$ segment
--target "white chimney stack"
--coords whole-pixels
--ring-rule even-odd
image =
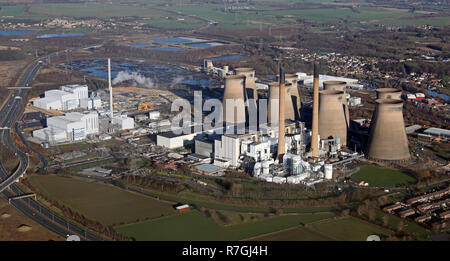
[[[113,96],[112,92],[111,75],[111,62],[109,57],[108,60],[108,79],[110,99],[110,115],[111,121],[113,118]]]

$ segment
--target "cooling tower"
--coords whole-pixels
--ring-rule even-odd
[[[403,101],[394,99],[376,99],[376,105],[375,114],[371,123],[368,143],[366,150],[366,154],[369,159],[384,161],[401,161],[408,160],[410,157],[408,146],[408,142],[405,129],[402,110]]]
[[[401,100],[401,96],[402,92],[400,89],[390,88],[378,88],[377,90],[376,88],[377,99],[396,99]]]
[[[394,99],[401,100],[401,95],[402,91],[400,89],[392,88],[379,88],[377,89],[376,90],[376,99]],[[376,114],[376,107],[375,107],[371,120],[372,123]],[[369,130],[369,134],[372,127],[372,125],[370,125]]]
[[[342,91],[332,90],[324,90],[319,92],[320,96],[319,103],[319,134],[322,139],[326,139],[332,136],[333,138],[340,137],[341,144],[346,144],[347,136],[347,129],[345,116],[345,112],[342,101],[343,93]]]
[[[342,91],[343,93],[342,101],[343,103],[345,115],[346,123],[348,129],[349,125],[349,110],[346,97],[346,85],[347,83],[343,81],[325,81],[323,82],[324,90],[331,90]],[[347,144],[343,143],[344,146]]]
[[[277,125],[279,120],[279,85],[281,85],[277,82],[273,82],[269,83],[269,92],[268,109],[267,113],[268,117],[268,123],[272,124],[273,125]],[[294,109],[292,105],[292,103],[286,102],[285,103],[285,119],[295,120],[295,116]],[[289,101],[290,95],[286,87],[286,92],[285,101]],[[273,118],[272,116],[273,113]]]
[[[253,99],[257,100],[258,98],[255,81],[255,70],[252,68],[236,68],[235,71],[236,75],[240,75],[245,76],[245,86],[247,93],[248,100],[249,99]]]
[[[291,92],[291,98],[293,105],[295,114],[295,118],[298,122],[300,120],[300,116],[301,102],[300,96],[298,88],[298,78],[296,74],[286,74],[285,76],[286,82],[287,84],[291,84],[291,88],[290,86]]]
[[[244,87],[244,76],[239,75],[234,75],[225,77],[225,86],[222,104],[223,108],[223,122],[231,123],[234,124],[245,123],[245,110]],[[230,102],[234,102],[235,106],[227,106],[227,99]]]
[[[319,117],[319,82],[319,76],[318,67],[316,63],[314,63],[313,96],[313,112],[312,123],[311,144],[311,149],[312,157],[314,158],[318,158],[319,156],[319,147],[318,149],[319,143]]]

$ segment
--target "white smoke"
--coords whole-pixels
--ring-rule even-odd
[[[113,78],[112,84],[115,84],[126,81],[131,80],[140,85],[149,88],[156,88],[157,86],[154,81],[150,78],[144,76],[136,72],[129,73],[124,71],[120,71],[114,79]]]
[[[176,76],[172,81],[171,86],[170,84],[170,88],[174,87],[174,86],[182,83],[184,79],[184,77],[180,76]]]

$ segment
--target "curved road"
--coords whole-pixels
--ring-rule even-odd
[[[26,194],[14,183],[25,173],[29,163],[27,154],[20,151],[11,140],[11,129],[15,123],[16,119],[20,116],[22,108],[23,98],[26,97],[27,89],[14,89],[13,93],[0,111],[0,141],[17,155],[20,160],[19,168],[10,176],[0,163],[0,193],[7,199],[16,196]],[[101,241],[103,239],[65,220],[38,202],[31,198],[12,200],[11,204],[38,223],[58,234],[65,237],[69,234],[77,234],[82,240],[97,241]],[[37,72],[43,64],[36,61],[28,67],[19,82],[17,86],[29,86]],[[52,58],[66,52],[68,50],[54,53],[41,61],[47,61]],[[17,132],[17,125],[15,127]],[[20,137],[20,131],[18,133]]]

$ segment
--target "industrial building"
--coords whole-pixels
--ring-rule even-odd
[[[356,79],[341,77],[336,76],[324,75],[320,74],[319,77],[319,88],[323,88],[323,82],[326,81],[337,81],[346,82],[347,86],[351,88],[355,88],[359,89],[362,88],[362,84],[358,84],[358,80]],[[297,72],[296,74],[298,78],[299,83],[300,83],[306,88],[312,88],[313,86],[313,75],[308,75],[305,73],[301,72]]]
[[[429,135],[441,138],[450,138],[450,130],[438,128],[431,127],[433,128],[429,128],[427,129],[422,133]]]
[[[101,106],[101,100],[98,98],[90,98],[93,100],[89,100],[88,91],[88,85],[72,84],[74,85],[67,85],[61,86],[60,90],[49,90],[44,92],[44,97],[33,101],[33,105],[39,108],[46,110],[60,110],[65,111],[77,109],[79,106],[85,109],[100,108]]]
[[[88,135],[96,134],[99,133],[99,120],[97,112],[87,112],[85,113],[74,112],[65,114],[64,116],[59,116],[51,117],[47,119],[47,127],[39,130],[33,131],[33,137],[34,137],[44,142],[55,143],[84,140]]]
[[[127,130],[134,129],[134,119],[125,115],[117,115],[112,118],[112,124],[117,125],[118,125],[120,130]]]

